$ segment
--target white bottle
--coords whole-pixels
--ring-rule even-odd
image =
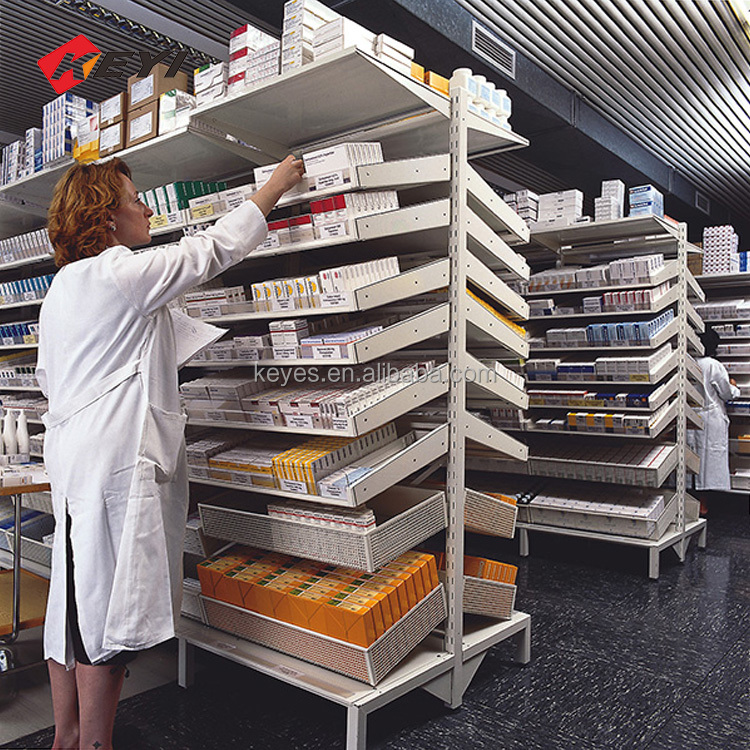
[[[29,443],[29,436],[26,412],[24,410],[20,410],[17,417],[16,429],[17,449],[19,454],[28,454],[30,450]]]
[[[2,435],[5,452],[7,454],[17,454],[17,448],[16,427],[15,418],[11,410],[7,410],[3,422],[3,430]]]

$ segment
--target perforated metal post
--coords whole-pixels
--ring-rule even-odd
[[[467,277],[466,272],[466,211],[468,140],[466,121],[468,93],[459,88],[451,97],[450,149],[451,171],[451,214],[449,238],[449,255],[451,267],[450,290],[450,318],[448,359],[450,383],[448,411],[449,427],[449,446],[447,476],[448,525],[446,543],[446,580],[448,603],[448,616],[445,640],[445,649],[453,655],[453,670],[450,706],[457,707],[461,703],[463,691],[463,573],[464,537],[466,410],[466,380],[463,376],[466,362],[467,333],[466,302]]]
[[[676,444],[678,455],[676,474],[676,490],[678,498],[676,523],[677,531],[682,533],[685,529],[686,460],[687,420],[687,364],[688,348],[687,327],[690,325],[687,314],[688,289],[687,284],[687,225],[683,223],[679,225],[677,258],[678,262],[678,301],[677,308],[678,330],[678,388],[676,434]],[[683,539],[679,545],[685,544]]]

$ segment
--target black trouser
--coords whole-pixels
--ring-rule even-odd
[[[66,616],[71,638],[75,661],[84,665],[93,665],[86,652],[82,639],[79,626],[75,592],[73,552],[71,538],[71,519],[66,509],[66,526],[65,530],[67,550],[67,599]],[[112,657],[97,664],[103,666],[124,666],[135,659],[138,653],[137,651],[121,651]]]

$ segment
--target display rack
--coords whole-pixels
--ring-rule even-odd
[[[370,310],[448,286],[450,301],[356,345],[356,361],[367,361],[448,333],[447,360],[442,381],[406,389],[357,417],[348,434],[365,432],[439,396],[449,396],[445,421],[354,487],[344,503],[354,506],[384,492],[423,467],[447,456],[449,472],[444,520],[438,521],[433,507],[428,533],[447,523],[447,614],[444,637],[430,636],[374,687],[182,617],[179,627],[179,683],[186,687],[192,680],[193,647],[205,649],[347,706],[347,748],[364,749],[367,714],[419,686],[456,707],[489,648],[510,637],[518,640],[517,659],[525,664],[530,658],[530,616],[514,610],[507,621],[478,618],[464,621],[463,533],[466,489],[463,454],[468,440],[521,462],[528,455],[524,444],[467,412],[467,382],[448,376],[472,368],[479,382],[471,385],[489,398],[525,406],[524,390],[493,376],[494,370],[467,350],[476,344],[493,346],[523,357],[528,344],[465,294],[469,282],[513,316],[527,318],[528,306],[494,271],[528,279],[528,264],[506,243],[528,241],[527,228],[468,164],[469,157],[525,146],[526,140],[469,112],[467,94],[461,91],[449,99],[359,50],[346,50],[233,97],[195,110],[187,127],[117,154],[128,163],[140,190],[175,180],[230,176],[241,182],[253,166],[278,161],[289,153],[349,140],[378,140],[382,145],[388,163],[358,169],[359,187],[416,188],[443,184],[443,196],[407,206],[391,214],[357,220],[358,240],[342,242],[331,254],[363,248],[386,253],[394,245],[399,253],[432,252],[445,256],[354,292],[346,304],[329,309],[264,312],[227,310],[211,321],[230,326],[243,321]],[[0,232],[6,237],[40,225],[53,185],[67,168],[69,162],[0,189]],[[258,251],[241,266],[251,276],[254,263],[276,258],[294,268],[332,246],[322,242],[284,252]],[[207,422],[212,425],[257,430],[258,426]],[[199,478],[195,483],[247,489]],[[428,602],[434,617],[441,595]],[[315,430],[289,428],[285,431],[315,435]],[[311,502],[322,498],[295,495]]]
[[[750,445],[739,439],[739,435],[750,433],[750,416],[734,411],[730,407],[727,411],[730,423],[729,457],[732,492],[746,496],[750,495]],[[715,302],[724,299],[750,299],[748,292],[749,273],[724,274],[704,275],[696,277],[698,282],[705,293],[707,302]],[[746,372],[738,371],[730,371],[730,377],[735,379],[741,392],[740,400],[750,399],[750,359],[748,365]],[[705,317],[706,325],[719,324],[750,324],[750,318],[728,318],[716,319]],[[721,345],[750,343],[750,335],[721,335]],[[748,355],[743,353],[724,354],[721,350],[717,353],[717,360],[724,362],[742,362],[748,359]]]
[[[530,459],[526,470],[481,454],[469,457],[468,467],[485,471],[527,473],[533,476],[568,477],[591,482],[615,482],[638,486],[661,487],[673,477],[676,496],[663,513],[674,514],[674,522],[659,524],[660,538],[642,538],[597,530],[597,524],[563,511],[546,515],[555,521],[534,520],[533,503],[520,511],[524,519],[518,523],[521,556],[529,555],[529,533],[536,532],[600,540],[649,550],[649,578],[658,578],[660,552],[671,547],[683,561],[690,537],[697,535],[700,548],[706,544],[706,520],[698,519],[696,505],[686,491],[686,473],[698,471],[697,457],[686,446],[687,423],[700,428],[701,422],[695,408],[703,403],[692,381],[700,381],[700,370],[691,355],[703,353],[695,330],[704,330],[692,300],[705,298],[699,286],[687,267],[688,242],[686,225],[651,216],[592,223],[532,234],[532,242],[555,253],[558,267],[595,265],[623,258],[658,253],[668,256],[664,265],[649,280],[620,285],[529,292],[528,298],[553,298],[568,307],[585,297],[609,291],[650,288],[671,280],[671,287],[650,309],[615,313],[601,312],[536,316],[530,319],[531,332],[539,338],[547,329],[582,326],[592,323],[651,318],[665,310],[673,310],[675,319],[653,336],[646,346],[531,346],[530,358],[585,352],[584,358],[653,351],[671,341],[674,351],[647,374],[595,380],[527,380],[528,389],[572,391],[594,388],[620,392],[650,392],[648,405],[627,409],[614,406],[551,404],[536,405],[524,414],[534,419],[544,412],[559,419],[561,412],[618,412],[652,414],[659,408],[665,409],[645,433],[638,434],[550,429],[529,429],[521,433],[529,443]],[[635,469],[625,462],[612,461],[612,453],[624,455],[631,445],[658,445],[661,449],[659,467]],[[565,457],[549,435],[565,436],[566,445],[581,445],[580,458]],[[615,503],[618,494],[613,486],[612,497]]]

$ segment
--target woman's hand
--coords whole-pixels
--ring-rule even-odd
[[[294,158],[294,155],[290,155],[278,165],[267,182],[251,198],[261,210],[264,216],[268,215],[282,195],[301,181],[304,170],[303,160]]]
[[[737,383],[735,379],[734,378],[730,378],[729,381],[731,385],[737,387]]]

